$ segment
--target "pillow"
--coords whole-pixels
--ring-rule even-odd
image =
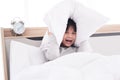
[[[92,34],[96,32],[96,30],[100,28],[100,27],[109,19],[99,13],[95,11],[84,6],[78,2],[74,0],[66,0],[62,1],[62,2],[58,4],[49,11],[44,18],[44,21],[48,26],[49,31],[53,33],[55,36],[59,45],[60,45],[67,26],[66,27],[68,19],[69,18],[71,18],[76,22],[77,26],[77,35],[75,43],[76,45],[80,45],[81,42],[88,39]]]
[[[12,40],[10,44],[10,76],[11,80],[13,79],[15,75],[16,75],[23,70],[28,67],[33,65],[37,65],[41,64],[45,62],[45,59],[42,53],[40,52],[40,48],[38,47],[33,46],[19,42],[15,41]]]

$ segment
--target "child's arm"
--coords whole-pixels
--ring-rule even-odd
[[[84,40],[86,41],[81,42],[79,47],[78,48],[77,52],[78,51],[79,52],[83,51],[84,52],[92,52],[92,49],[88,41],[89,40]]]
[[[48,39],[47,37],[48,41],[47,43],[43,45],[45,47],[42,47],[42,49],[46,59],[48,60],[52,60],[60,56],[59,49],[59,45],[58,45],[55,37],[52,33],[48,33]]]

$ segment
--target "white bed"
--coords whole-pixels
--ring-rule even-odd
[[[115,71],[110,70],[113,68],[108,68],[108,66],[111,66],[115,60],[118,61],[120,60],[119,57],[115,59],[113,58],[116,56],[111,57],[111,59],[105,58],[106,57],[101,55],[101,54],[106,55],[110,55],[119,54],[120,50],[119,49],[119,39],[120,32],[119,34],[120,29],[120,25],[109,25],[105,26],[99,30],[93,35],[91,36],[90,41],[91,44],[96,54],[94,56],[94,52],[91,56],[90,53],[85,52],[87,53],[86,54],[82,53],[80,55],[76,54],[67,55],[50,62],[46,63],[43,65],[36,65],[30,66],[24,70],[23,70],[14,77],[13,80],[51,80],[73,80],[105,80],[103,79],[110,80],[119,80],[113,76],[113,73],[116,71],[119,71],[120,69],[118,70],[112,69]],[[47,29],[48,28],[27,28],[25,33],[21,36],[13,36],[11,32],[11,29],[1,29],[2,31],[2,43],[4,58],[4,66],[5,76],[5,80],[10,80],[10,75],[9,71],[10,71],[9,57],[10,50],[9,52],[10,46],[10,41],[13,40],[20,42],[22,42],[26,44],[34,46],[39,47],[40,43],[41,43],[42,37],[45,33]],[[109,63],[109,60],[113,61],[111,64],[107,64]],[[114,45],[113,41],[110,39],[113,39],[115,43]],[[120,73],[118,72],[117,72],[117,74]],[[103,64],[104,66],[104,67],[102,66]],[[70,59],[73,58],[75,59]],[[78,63],[79,60],[79,65]],[[98,63],[100,64],[95,64]],[[117,65],[119,65],[118,63]],[[116,75],[118,76],[120,75]],[[31,34],[32,33],[34,34]],[[34,74],[36,75],[33,75]]]

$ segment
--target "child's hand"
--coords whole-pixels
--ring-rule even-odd
[[[52,32],[48,32],[48,43],[50,43],[53,44],[51,43],[57,44],[56,38],[54,34]]]
[[[57,43],[55,35],[51,32],[48,32],[48,43]]]

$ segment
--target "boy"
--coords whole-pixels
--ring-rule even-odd
[[[46,43],[47,46],[42,49],[43,51],[42,52],[44,53],[45,57],[48,61],[51,60],[52,60],[58,57],[68,54],[75,52],[86,51],[90,51],[91,52],[92,51],[88,42],[86,41],[81,42],[80,46],[78,46],[78,47],[74,45],[74,43],[76,39],[77,29],[76,24],[70,17],[68,20],[67,27],[65,33],[63,37],[62,43],[61,44],[59,48],[59,44],[58,46],[56,39],[54,35],[55,34],[53,34],[49,32],[48,34],[49,38],[48,37],[49,41],[47,45]]]

